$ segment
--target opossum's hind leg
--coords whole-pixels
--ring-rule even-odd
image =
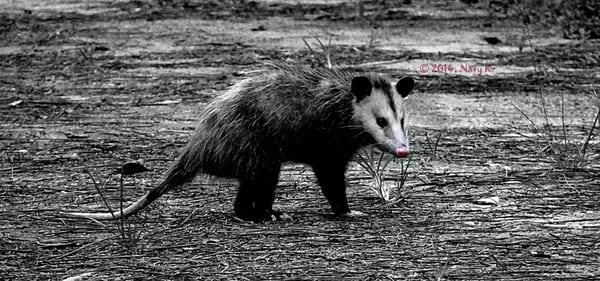
[[[274,201],[275,191],[278,180],[280,167],[276,167],[278,168],[267,172],[261,170],[260,174],[255,176],[250,179],[240,179],[240,184],[234,205],[234,209],[236,216],[243,220],[262,221],[272,219],[271,215],[275,215],[277,220],[278,218],[277,214],[271,209]]]
[[[350,211],[346,194],[346,184],[345,179],[346,163],[320,163],[313,166],[313,170],[323,193],[329,202],[334,213],[339,216],[344,216],[351,213]]]

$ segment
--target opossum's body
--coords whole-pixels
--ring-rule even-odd
[[[353,69],[313,69],[283,65],[278,65],[273,72],[239,82],[226,93],[207,105],[203,112],[196,132],[169,171],[164,181],[138,201],[124,210],[123,216],[132,215],[149,204],[171,188],[190,182],[198,173],[238,179],[240,184],[234,207],[236,215],[243,219],[259,220],[271,215],[275,189],[282,163],[290,161],[304,163],[311,166],[335,214],[350,214],[345,189],[345,172],[347,164],[358,149],[367,145],[375,144],[387,151],[405,157],[408,152],[408,144],[404,126],[404,111],[402,98],[411,91],[414,81],[410,78],[402,78],[395,88],[386,80],[377,75]],[[113,214],[74,213],[70,214],[98,219],[109,219],[121,217],[120,211]],[[385,131],[379,119],[385,119],[390,130]],[[372,132],[378,128],[383,132]]]

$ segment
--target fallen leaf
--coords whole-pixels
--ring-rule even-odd
[[[482,198],[475,201],[474,202],[475,204],[484,205],[498,205],[500,201],[500,199],[498,196],[494,196],[492,197]]]
[[[487,42],[487,43],[491,45],[495,45],[503,42],[498,38],[496,37],[483,37],[483,40]]]
[[[541,251],[530,251],[530,254],[535,257],[544,258],[551,258],[551,255],[543,252]]]
[[[74,152],[73,153],[69,153],[63,154],[61,158],[66,159],[75,160],[79,160],[82,158],[77,154],[79,153]]]
[[[76,276],[67,278],[62,280],[63,281],[79,281],[86,280],[86,279],[94,274],[94,272],[87,272]]]
[[[138,161],[130,162],[124,164],[121,168],[116,171],[117,174],[128,175],[133,175],[139,173],[145,172],[150,170],[143,165],[143,161],[139,160]]]
[[[176,100],[169,100],[159,101],[154,104],[160,105],[164,105],[177,104],[182,102],[181,98]]]
[[[24,100],[19,100],[12,102],[8,105],[10,106],[14,106],[13,107],[18,105],[24,102],[22,101]]]

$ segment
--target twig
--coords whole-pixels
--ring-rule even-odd
[[[64,254],[51,258],[50,261],[55,261],[53,260],[61,259],[65,257],[69,256],[81,250],[89,247],[102,242],[110,239],[112,237],[107,237],[95,241],[91,243],[84,245],[74,250]]]
[[[121,165],[121,171],[119,175],[120,193],[119,197],[120,217],[118,221],[118,222],[120,226],[119,228],[122,235],[123,239],[126,239],[125,234],[124,224],[123,207],[123,169],[123,165]]]

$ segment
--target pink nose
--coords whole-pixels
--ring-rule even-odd
[[[408,148],[404,147],[399,147],[401,148],[397,148],[395,152],[396,152],[396,156],[402,158],[407,158],[409,156],[409,152]]]

